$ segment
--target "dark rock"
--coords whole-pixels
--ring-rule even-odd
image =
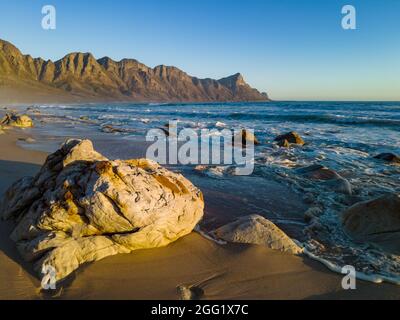
[[[383,196],[373,200],[357,203],[342,213],[342,221],[343,227],[347,234],[352,237],[355,241],[363,243],[371,243],[391,253],[400,254],[400,194],[396,193]]]
[[[382,153],[378,155],[373,158],[378,159],[389,163],[396,164],[400,164],[400,157],[392,153]]]
[[[304,141],[297,132],[292,131],[292,132],[287,133],[279,136],[275,138],[275,141],[279,143],[282,143],[282,141],[287,140],[287,142],[291,144],[304,145],[305,143]]]

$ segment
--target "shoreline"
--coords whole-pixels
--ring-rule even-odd
[[[64,299],[163,299],[172,300],[179,299],[177,286],[196,286],[204,292],[203,299],[400,299],[400,288],[394,285],[384,283],[379,285],[357,280],[357,290],[344,291],[341,287],[341,276],[330,271],[318,262],[303,256],[293,256],[270,250],[261,246],[233,244],[219,245],[194,232],[163,249],[143,250],[128,254],[110,257],[84,267],[76,272],[62,284],[63,288],[57,298]],[[2,231],[0,260],[2,267],[0,275],[1,280],[0,299],[36,299],[51,298],[37,292],[41,282],[32,275],[31,266],[23,262],[8,236],[11,227],[8,223],[0,222]],[[16,145],[18,138],[23,138],[28,135],[21,129],[12,129],[0,136],[0,160],[3,164],[0,168],[0,194],[16,180],[27,175],[33,175],[44,161],[47,153],[23,149]]]

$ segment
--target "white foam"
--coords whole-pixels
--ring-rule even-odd
[[[199,225],[197,225],[194,230],[202,236],[208,240],[209,240],[216,243],[220,245],[225,245],[228,243],[225,241],[216,239],[210,235],[203,231],[201,229]]]
[[[376,274],[368,274],[361,272],[356,271],[356,278],[365,281],[372,282],[378,284],[385,282],[391,283],[393,284],[400,285],[400,277],[398,276],[388,276]],[[328,269],[336,273],[342,274],[342,267],[327,260],[323,258],[317,256],[311,252],[304,248],[304,254],[310,258],[319,262],[326,266]]]
[[[389,276],[377,274],[368,274],[361,272],[356,271],[356,278],[360,280],[371,282],[376,284],[380,284],[384,282],[391,283],[391,284],[400,285],[400,276]],[[302,243],[294,239],[292,240],[298,245],[303,248],[303,253],[309,258],[319,262],[325,266],[330,270],[336,273],[343,275],[342,271],[342,267],[338,265],[316,255],[311,252],[304,247]],[[216,239],[210,235],[205,232],[201,230],[199,226],[196,226],[195,231],[205,238],[216,243],[220,245],[226,245],[228,242]]]

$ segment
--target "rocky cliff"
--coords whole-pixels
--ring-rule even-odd
[[[45,60],[22,54],[20,50],[8,42],[0,40],[0,101],[8,96],[19,95],[27,92],[44,98],[50,96],[59,97],[63,100],[108,101],[180,101],[184,102],[199,101],[205,102],[216,101],[268,101],[268,96],[249,86],[240,73],[218,80],[193,78],[176,67],[160,65],[154,68],[150,68],[134,59],[124,59],[120,61],[115,61],[110,58],[106,57],[97,60],[91,53],[72,53],[57,61]]]

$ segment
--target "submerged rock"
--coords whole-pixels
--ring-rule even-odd
[[[314,219],[317,218],[322,215],[323,211],[320,207],[310,207],[304,214],[304,218],[306,222],[310,222]]]
[[[29,107],[25,110],[29,113],[36,114],[41,114],[41,111],[39,109],[32,106],[30,107]]]
[[[337,178],[329,180],[323,182],[323,185],[327,186],[327,187],[336,192],[341,193],[347,195],[351,195],[353,194],[353,190],[352,186],[348,180],[342,177]]]
[[[341,176],[335,171],[325,167],[321,165],[316,164],[306,167],[297,169],[296,172],[301,175],[309,179],[323,181],[323,184],[335,191],[338,192],[350,195],[352,194],[352,187],[349,181]]]
[[[315,164],[310,166],[297,169],[296,171],[297,173],[302,175],[307,178],[315,180],[327,180],[336,179],[340,177],[340,175],[333,170],[330,169],[318,164]]]
[[[285,140],[290,144],[304,145],[305,143],[303,139],[301,137],[297,132],[292,131],[292,132],[287,133],[279,136],[275,138],[275,141],[279,144],[277,145],[284,146],[285,144]]]
[[[251,215],[249,216],[242,217],[233,222],[215,230],[212,233],[215,237],[229,242],[251,244],[264,245],[272,249],[293,254],[300,254],[303,250],[279,228],[275,224],[261,216],[257,215]]]
[[[400,194],[396,193],[383,196],[373,200],[358,203],[346,210],[342,215],[342,221],[343,227],[348,235],[358,242],[367,243],[372,243],[385,250],[396,254],[400,254]]]
[[[180,174],[176,174],[147,159],[125,160],[109,160],[93,149],[92,143],[88,140],[69,140],[56,152],[49,156],[36,177],[23,178],[10,187],[0,204],[0,211],[4,219],[15,219],[16,225],[11,236],[21,254],[26,260],[35,262],[35,270],[40,272],[43,266],[49,265],[55,268],[58,280],[64,278],[84,263],[95,261],[114,254],[131,252],[132,250],[165,246],[181,237],[190,233],[201,219],[203,215],[204,204],[201,192]]]
[[[1,125],[7,126],[11,126],[25,128],[33,127],[33,122],[31,118],[29,116],[25,115],[10,114],[6,114],[0,122]]]
[[[392,153],[382,153],[378,155],[373,158],[378,159],[392,164],[396,164],[400,165],[400,157]]]
[[[33,143],[37,141],[33,138],[31,137],[25,137],[23,138],[18,138],[19,141],[22,141],[28,143]]]
[[[100,129],[105,133],[123,133],[134,132],[134,130],[130,129],[120,128],[114,127],[110,125],[105,125]]]

